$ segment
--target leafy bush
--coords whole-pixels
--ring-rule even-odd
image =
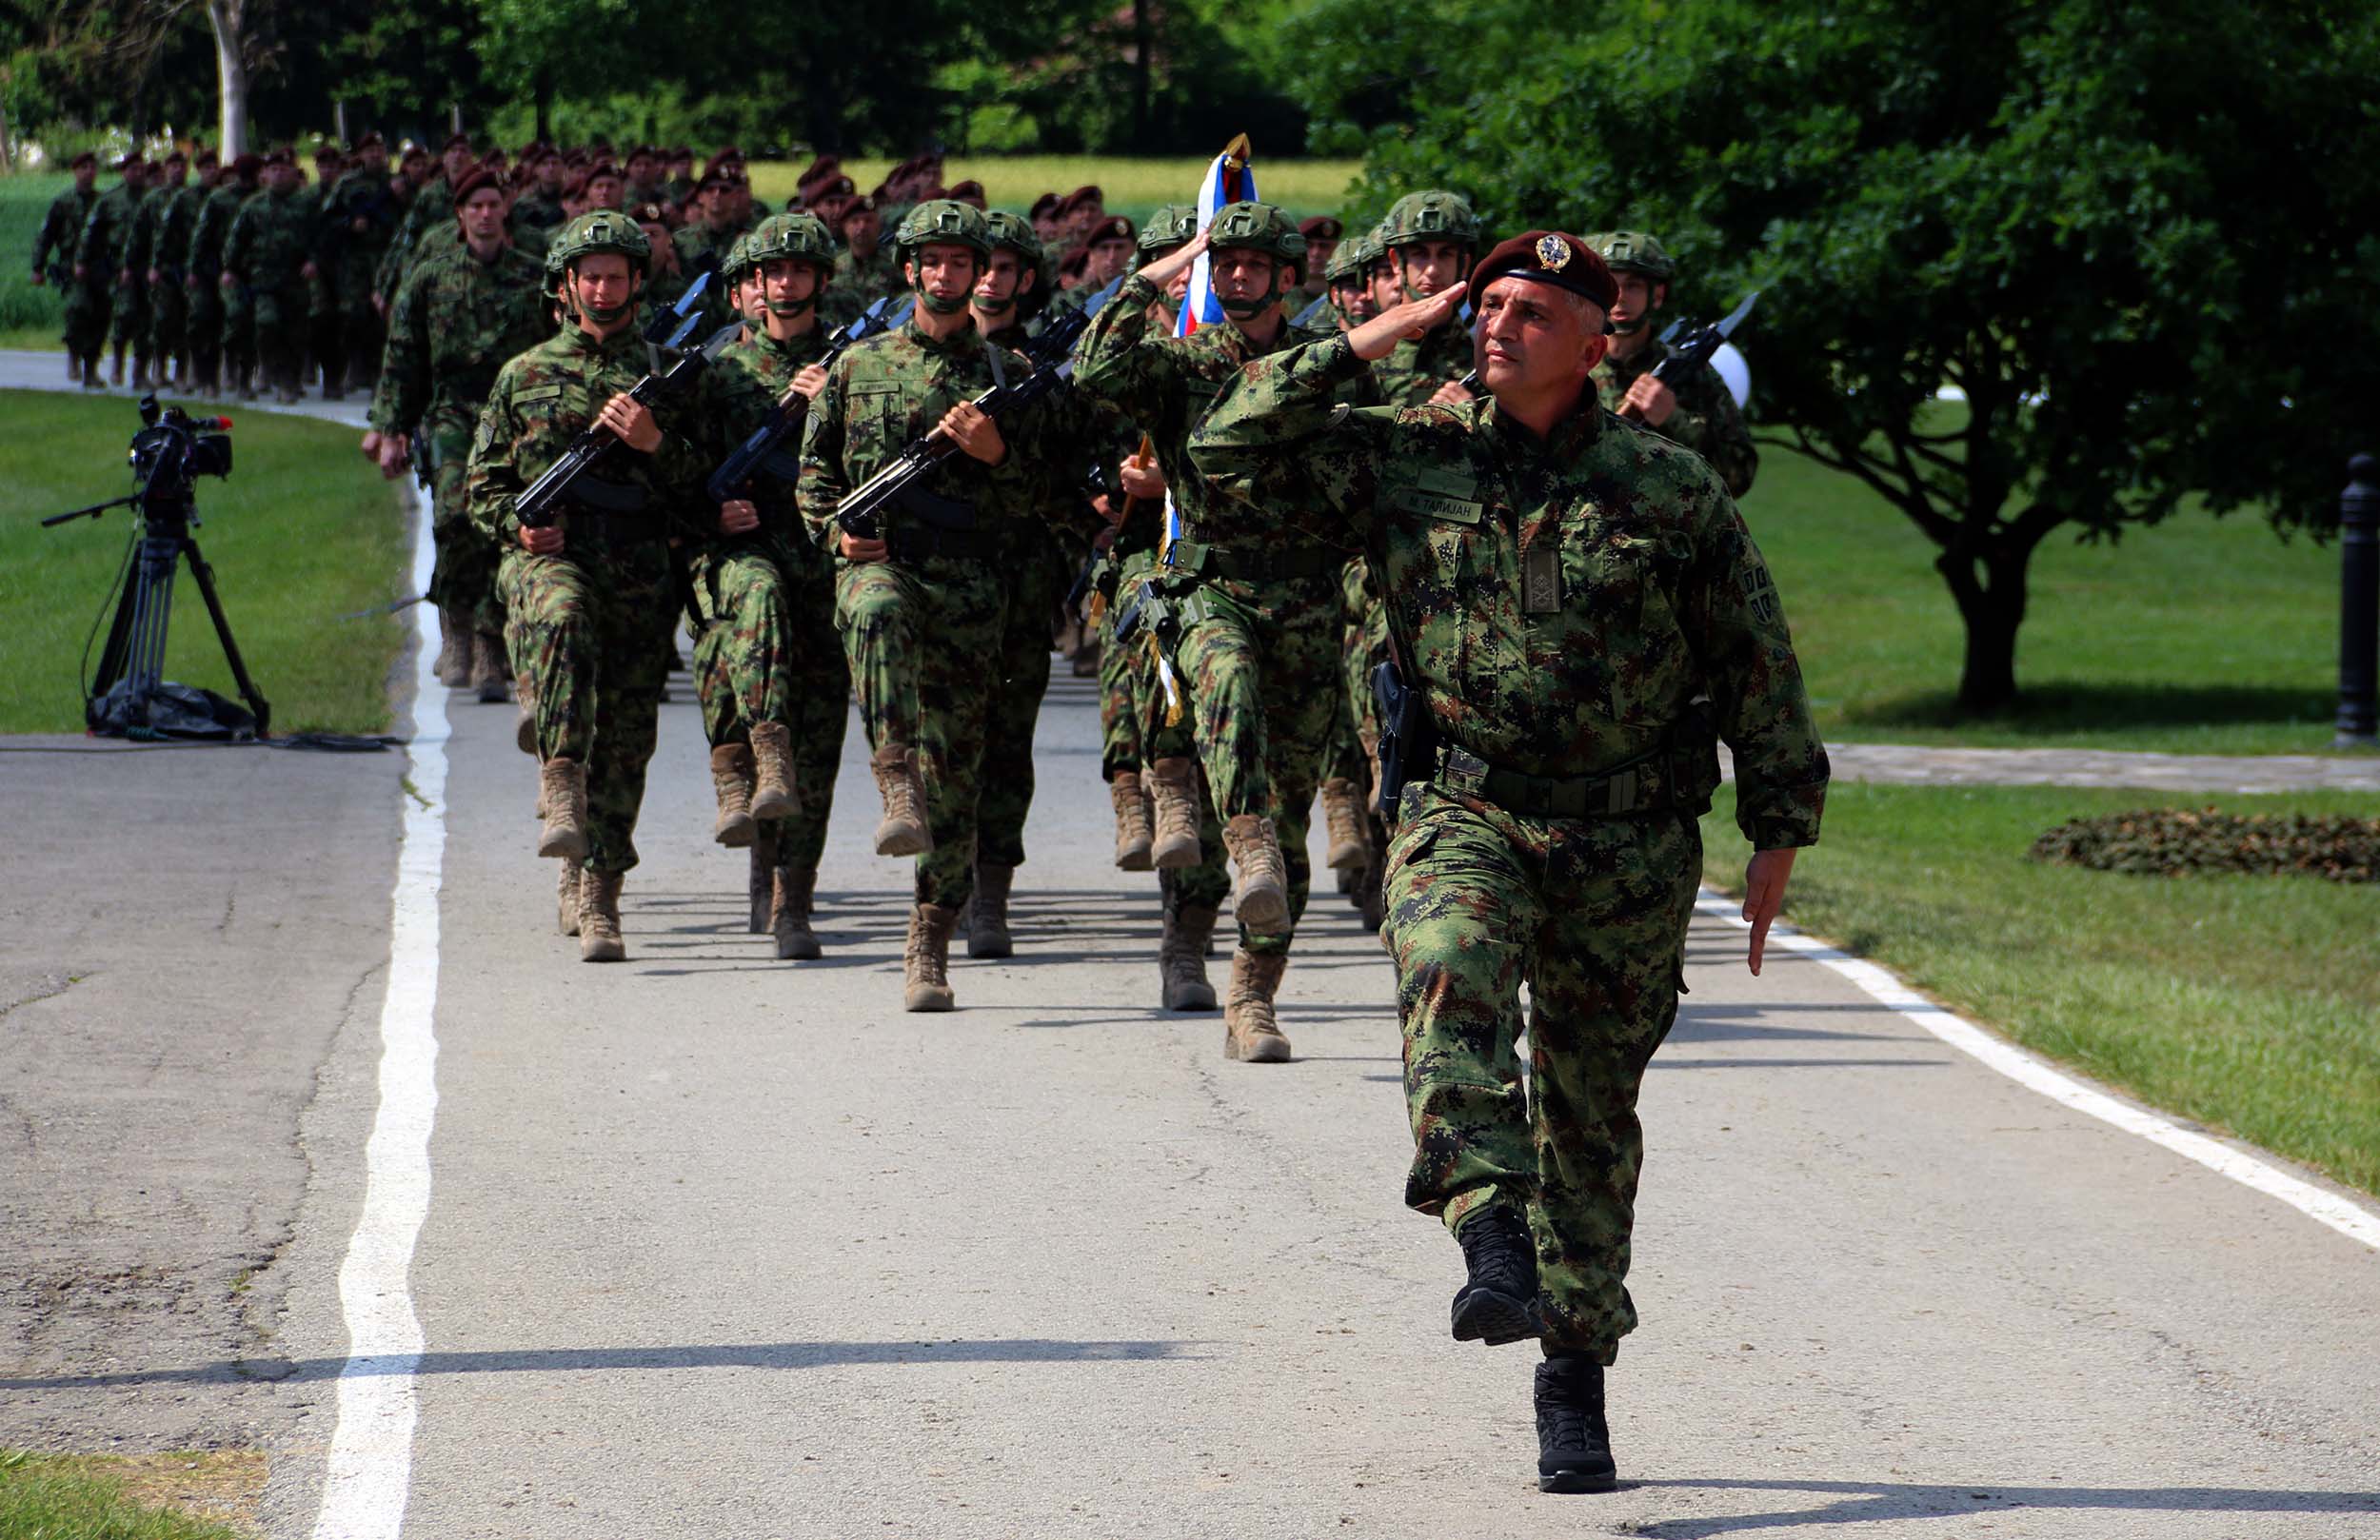
[[[2380,819],[2336,816],[2226,814],[2211,807],[2200,811],[2162,808],[2072,819],[2037,839],[2030,851],[2034,859],[2139,875],[2177,876],[2225,872],[2264,875],[2303,873],[2344,882],[2380,882]]]

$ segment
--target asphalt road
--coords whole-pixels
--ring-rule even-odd
[[[1388,965],[1341,903],[1321,898],[1283,989],[1292,1065],[1225,1063],[1219,1018],[1155,1011],[1154,883],[1112,871],[1088,687],[1061,679],[1048,704],[1014,961],[957,966],[960,1013],[909,1017],[896,1008],[905,871],[865,853],[874,804],[854,732],[823,892],[823,963],[782,965],[742,925],[742,857],[712,847],[695,707],[670,704],[625,910],[630,963],[588,968],[550,927],[550,866],[533,859],[532,777],[503,707],[453,706],[439,951],[434,1183],[409,1281],[425,1334],[404,1533],[420,1537],[1534,1535],[2380,1536],[2380,1254],[2275,1200],[2004,1079],[1800,956],[1747,977],[1736,930],[1697,927],[1681,1025],[1651,1074],[1635,1293],[1645,1321],[1611,1379],[1623,1491],[1558,1500],[1534,1491],[1528,1350],[1454,1345],[1444,1331],[1459,1254],[1398,1201],[1406,1149]],[[315,1534],[341,1372],[350,1367],[337,1279],[364,1198],[403,769],[394,758],[203,751],[0,754],[0,988],[1,1443],[137,1447],[252,1441],[272,1451],[271,1534]]]

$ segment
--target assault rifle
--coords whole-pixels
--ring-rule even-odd
[[[1076,340],[1121,286],[1120,279],[1109,285],[1081,308],[1050,321],[1041,333],[1029,341],[1022,353],[1032,368],[1022,380],[999,382],[975,398],[971,404],[993,420],[1066,385],[1073,373],[1071,349]],[[923,479],[959,449],[956,442],[942,434],[939,428],[911,443],[864,484],[847,493],[838,505],[835,517],[842,530],[856,540],[882,539],[881,508],[910,494]]]
[[[1653,368],[1652,376],[1667,385],[1687,370],[1707,363],[1753,310],[1760,294],[1755,290],[1730,314],[1717,323],[1696,327],[1682,318],[1664,330],[1658,340],[1669,348],[1669,355]],[[1633,408],[1624,407],[1619,415],[1634,422],[1642,416]]]
[[[720,464],[706,483],[705,492],[714,503],[724,503],[738,496],[760,469],[777,453],[779,445],[806,414],[809,400],[790,386],[747,439]],[[913,298],[894,306],[890,295],[876,301],[869,308],[834,335],[817,365],[829,369],[848,347],[878,332],[888,331],[904,323],[914,306]]]
[[[668,358],[666,365],[645,375],[626,394],[641,405],[649,405],[685,388],[741,330],[741,322],[721,328],[700,349],[679,350],[702,320],[702,303],[710,279],[707,273],[687,289],[673,306],[661,312],[646,328],[645,340]],[[620,441],[608,429],[591,425],[579,433],[560,457],[514,500],[514,518],[526,528],[551,525],[571,485],[597,465]]]

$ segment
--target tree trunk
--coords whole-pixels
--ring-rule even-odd
[[[2016,642],[2027,610],[2027,582],[2032,544],[2018,546],[2004,539],[1980,553],[1946,551],[1936,563],[1947,577],[1967,631],[1957,703],[1963,711],[1979,714],[2002,711],[2014,703],[2018,693],[2013,662]]]
[[[4,101],[0,103],[0,174],[12,174],[16,168],[9,130],[9,124]]]
[[[550,69],[541,67],[535,74],[533,89],[534,122],[534,137],[546,145],[554,142],[551,125],[554,87]]]
[[[241,37],[242,7],[240,0],[208,0],[208,12],[216,44],[219,76],[220,118],[219,154],[227,162],[248,149],[248,84]]]

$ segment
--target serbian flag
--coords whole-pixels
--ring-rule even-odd
[[[1206,231],[1220,209],[1234,203],[1258,200],[1248,138],[1243,134],[1237,136],[1214,160],[1202,180],[1198,199],[1199,231]],[[1176,322],[1175,336],[1187,337],[1202,326],[1224,324],[1225,314],[1213,291],[1209,255],[1202,253],[1194,262],[1188,291]],[[1160,561],[1170,566],[1173,545],[1180,531],[1180,519],[1170,488],[1166,495],[1164,535]]]

